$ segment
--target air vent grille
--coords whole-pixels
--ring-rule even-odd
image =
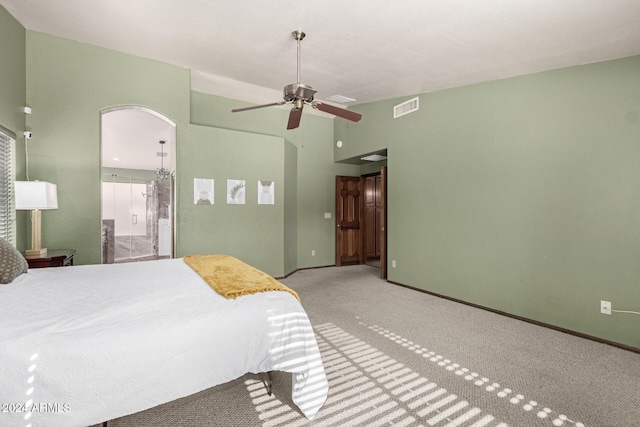
[[[333,95],[328,98],[327,99],[327,100],[336,102],[341,103],[348,103],[355,102],[355,99],[348,97],[340,95]]]
[[[394,119],[413,112],[419,110],[419,97],[414,97],[416,98],[411,99],[400,104],[394,106],[393,115]]]

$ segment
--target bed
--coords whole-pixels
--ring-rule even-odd
[[[292,373],[292,399],[307,418],[313,418],[326,399],[328,386],[314,333],[302,305],[291,293],[279,291],[263,292],[227,299],[212,290],[196,272],[178,258],[140,263],[80,266],[31,270],[18,276],[8,285],[0,286],[0,426],[83,426],[95,424],[144,410],[238,378],[247,373],[282,371]]]

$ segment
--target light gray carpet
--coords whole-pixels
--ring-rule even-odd
[[[313,421],[306,420],[291,401],[290,374],[274,373],[274,396],[267,396],[258,375],[247,375],[237,380],[149,410],[108,422],[109,427],[184,426],[371,426],[379,425],[410,426],[516,427],[555,426],[624,427],[640,425],[640,355],[393,285],[379,279],[379,269],[364,265],[299,271],[282,281],[299,293],[316,332],[330,386],[329,398]]]

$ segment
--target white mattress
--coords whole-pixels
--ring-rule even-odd
[[[81,266],[30,270],[9,285],[0,286],[0,405],[15,404],[11,407],[0,408],[0,426],[85,426],[133,413],[233,380],[249,372],[257,373],[274,370],[292,372],[292,398],[306,417],[312,418],[325,401],[328,387],[317,344],[311,325],[301,304],[288,292],[266,292],[228,300],[217,294],[180,259],[127,264]],[[19,410],[33,410],[30,416],[22,412],[1,412],[8,409]]]

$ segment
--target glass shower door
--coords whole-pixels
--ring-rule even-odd
[[[154,211],[153,209],[155,197],[155,185],[142,180],[129,177],[113,176],[111,182],[103,182],[103,220],[113,220],[113,250],[115,262],[124,262],[155,255],[156,248],[155,241]]]

